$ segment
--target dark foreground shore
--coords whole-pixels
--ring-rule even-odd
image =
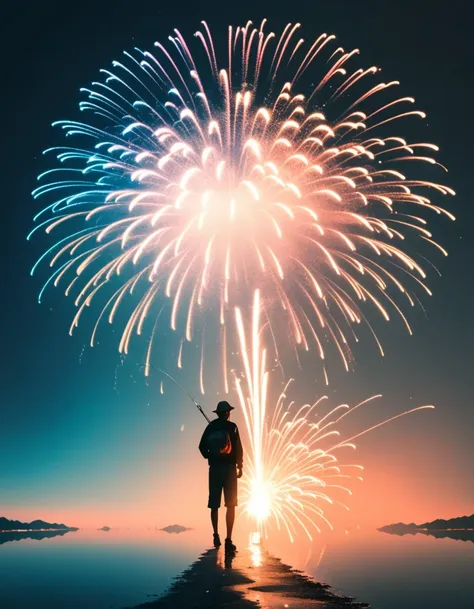
[[[264,551],[258,545],[253,548],[240,550],[234,558],[225,557],[223,550],[208,550],[194,563],[180,575],[165,595],[153,601],[141,605],[135,609],[188,609],[195,608],[204,609],[213,608],[248,609],[252,608],[271,609],[283,608],[298,609],[316,607],[320,609],[351,608],[369,607],[366,603],[357,603],[352,598],[338,596],[326,585],[315,582]]]

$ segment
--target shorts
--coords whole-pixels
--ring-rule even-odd
[[[213,464],[209,466],[209,496],[208,507],[215,510],[221,506],[221,502],[222,490],[224,493],[225,507],[238,506],[237,497],[237,473],[235,464],[223,463],[225,464]]]

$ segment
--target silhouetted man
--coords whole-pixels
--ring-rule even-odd
[[[224,492],[225,505],[227,509],[226,518],[227,535],[225,541],[225,551],[234,552],[236,548],[232,541],[232,533],[235,516],[235,508],[237,504],[237,479],[242,476],[243,460],[243,451],[237,425],[229,421],[232,407],[227,401],[221,401],[214,412],[218,414],[218,418],[210,422],[204,432],[199,445],[199,449],[204,458],[208,459],[209,465],[209,499],[208,506],[211,510],[211,520],[214,534],[213,539],[216,548],[221,545],[218,529],[218,509],[220,508],[222,491]]]

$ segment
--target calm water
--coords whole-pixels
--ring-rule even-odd
[[[128,607],[154,599],[152,595],[162,594],[175,576],[195,560],[207,545],[202,532],[192,531],[177,535],[151,530],[142,532],[122,531],[100,532],[80,531],[49,539],[12,541],[0,544],[0,605],[2,609],[85,609],[106,609]],[[312,548],[281,548],[280,554],[285,561],[300,567],[306,564],[306,570],[318,579],[325,581],[339,591],[370,603],[374,609],[427,609],[474,608],[474,543],[420,536],[398,537],[375,532],[366,534],[359,533],[317,542]]]
[[[442,539],[421,535],[401,537],[375,532],[369,535],[347,536],[344,541],[327,545],[321,562],[312,574],[332,585],[335,589],[370,603],[373,609],[474,609],[474,543],[470,541],[458,541],[450,539]]]

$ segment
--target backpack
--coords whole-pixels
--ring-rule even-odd
[[[209,434],[207,438],[208,455],[210,458],[214,458],[223,456],[230,455],[232,450],[232,444],[231,439],[229,433],[226,429],[217,429]]]

